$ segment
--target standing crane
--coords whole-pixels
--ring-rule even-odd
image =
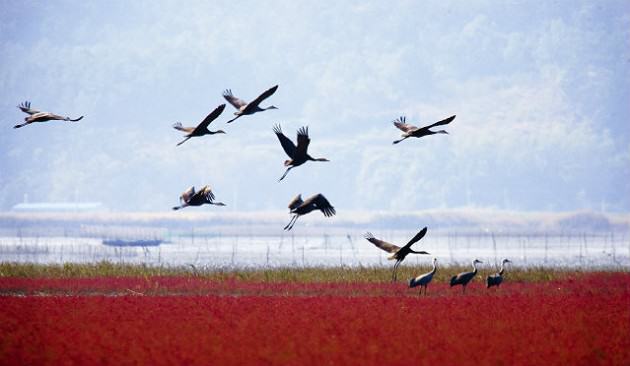
[[[20,128],[32,123],[39,122],[46,122],[52,120],[59,120],[72,122],[76,122],[81,120],[85,116],[80,116],[79,118],[73,119],[48,112],[43,112],[30,108],[31,105],[29,101],[25,101],[18,106],[20,110],[30,115],[24,118],[25,123],[15,125],[13,128]]]
[[[397,271],[398,267],[405,257],[411,253],[416,254],[430,254],[425,251],[415,251],[411,249],[411,246],[423,238],[427,232],[427,227],[425,227],[420,231],[404,246],[402,248],[398,246],[376,238],[369,232],[364,234],[364,238],[379,248],[391,254],[388,258],[388,260],[396,260],[392,275],[392,282],[397,281]]]
[[[233,95],[231,89],[226,89],[223,93],[223,97],[232,105],[238,110],[233,113],[237,116],[227,122],[227,123],[231,123],[242,116],[249,115],[271,109],[279,109],[273,105],[266,108],[262,108],[258,105],[277,91],[278,85],[276,85],[271,88],[267,90],[260,95],[252,101],[248,103],[243,100],[238,98]]]
[[[297,132],[297,146],[288,138],[282,132],[280,125],[275,125],[273,129],[281,144],[285,152],[289,156],[290,160],[285,160],[284,165],[288,168],[278,181],[283,180],[290,170],[293,168],[301,165],[308,161],[317,161],[328,162],[329,160],[325,158],[314,158],[309,155],[307,151],[310,141],[308,133],[308,127],[301,127]]]
[[[506,258],[502,260],[501,267],[499,272],[488,276],[486,279],[487,288],[489,288],[493,286],[495,286],[499,287],[503,280],[504,267],[505,263],[510,263],[512,262],[508,259]]]
[[[396,144],[410,137],[414,137],[419,138],[425,136],[436,134],[448,134],[448,132],[444,130],[433,131],[429,129],[437,126],[449,124],[451,122],[455,119],[456,115],[454,115],[445,119],[424,127],[417,127],[406,123],[406,117],[402,116],[397,119],[393,123],[397,128],[404,132],[401,136],[403,138],[398,140],[393,141],[393,144]]]
[[[432,262],[433,266],[432,270],[429,272],[421,275],[415,278],[409,279],[409,287],[412,288],[420,286],[420,294],[422,294],[422,288],[424,288],[424,293],[426,296],[427,286],[431,281],[433,277],[437,270],[436,264],[438,259],[433,258]]]
[[[477,273],[477,269],[476,264],[479,263],[484,263],[476,258],[472,262],[473,271],[469,272],[463,272],[456,275],[451,278],[450,282],[450,286],[461,285],[463,286],[463,293],[465,293],[465,290],[468,283],[474,278]]]
[[[225,104],[221,104],[204,119],[200,124],[195,127],[183,127],[182,123],[176,122],[172,127],[176,129],[187,133],[184,140],[178,143],[177,146],[181,145],[189,139],[193,137],[199,137],[205,135],[209,135],[222,133],[225,134],[224,130],[210,131],[208,128],[209,124],[217,118],[223,111],[226,105]]]
[[[300,216],[307,214],[315,210],[320,210],[326,217],[330,217],[336,214],[334,207],[329,202],[321,193],[319,193],[310,197],[303,201],[300,194],[293,198],[289,204],[288,207],[293,215],[289,223],[283,229],[288,231],[292,229],[295,223]]]
[[[200,206],[204,204],[209,204],[219,206],[227,206],[221,202],[215,202],[215,197],[210,187],[207,185],[203,187],[199,191],[195,191],[194,186],[193,186],[184,191],[180,197],[180,206],[173,207],[172,210],[178,210],[190,206]]]

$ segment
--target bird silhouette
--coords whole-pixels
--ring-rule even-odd
[[[76,122],[81,120],[85,116],[80,116],[79,118],[73,119],[48,112],[43,112],[30,108],[31,105],[29,101],[26,101],[17,106],[20,110],[30,115],[24,118],[25,123],[15,125],[13,128],[20,128],[32,123],[39,122],[45,122],[53,120],[59,120],[63,121]]]
[[[190,206],[200,206],[204,204],[208,204],[220,206],[227,206],[221,202],[215,202],[215,197],[210,187],[206,185],[207,186],[202,187],[199,191],[195,191],[194,185],[185,191],[184,191],[180,197],[180,206],[173,207],[172,210],[178,210]]]
[[[476,264],[479,263],[484,263],[476,258],[472,262],[473,271],[460,273],[452,277],[450,281],[450,286],[452,287],[456,285],[463,285],[463,293],[465,293],[465,290],[468,283],[474,278],[477,273],[477,269]]]
[[[393,141],[393,144],[396,144],[410,137],[414,137],[419,138],[425,136],[436,134],[448,134],[448,132],[444,130],[433,131],[429,129],[437,126],[449,124],[451,122],[455,119],[456,115],[454,115],[445,119],[424,127],[417,127],[406,123],[406,117],[402,116],[397,119],[393,123],[397,128],[404,132],[401,136],[403,138],[398,140]]]
[[[369,232],[364,234],[364,238],[379,248],[391,254],[388,258],[388,260],[396,260],[392,275],[392,280],[394,283],[397,279],[397,269],[401,262],[410,254],[430,254],[425,251],[415,251],[411,249],[412,245],[422,239],[427,234],[427,227],[423,227],[405,246],[401,247],[376,238]]]
[[[422,294],[422,290],[424,287],[424,293],[426,296],[427,285],[432,281],[433,277],[437,270],[436,264],[438,259],[433,258],[432,262],[433,266],[432,270],[429,272],[421,275],[415,278],[409,279],[409,287],[412,288],[420,286],[420,294]]]
[[[278,85],[276,85],[271,88],[267,90],[260,95],[252,101],[248,103],[243,100],[236,97],[232,94],[231,89],[226,89],[223,93],[223,97],[232,105],[238,110],[233,113],[237,116],[227,122],[227,123],[231,123],[242,116],[249,115],[271,109],[278,109],[273,105],[266,108],[262,108],[258,105],[277,91]]]
[[[502,260],[500,271],[497,273],[490,275],[486,278],[486,282],[487,288],[489,288],[493,286],[499,287],[503,280],[504,267],[505,263],[511,263],[511,261],[507,258]]]
[[[303,201],[300,193],[290,201],[288,207],[293,215],[289,223],[283,229],[288,231],[292,229],[295,223],[300,216],[307,214],[315,210],[320,210],[326,217],[330,217],[336,214],[334,207],[329,202],[321,193],[312,196]]]
[[[314,158],[309,155],[307,151],[310,141],[308,133],[308,127],[301,127],[297,132],[297,146],[288,138],[283,134],[280,125],[275,125],[273,129],[281,144],[285,152],[289,156],[290,160],[285,160],[284,165],[288,168],[279,180],[279,181],[283,180],[290,170],[293,168],[301,165],[308,161],[317,161],[328,162],[329,160],[325,158]]]
[[[188,140],[193,137],[197,137],[221,133],[225,134],[224,130],[210,131],[208,128],[209,124],[217,118],[218,118],[225,108],[225,104],[221,104],[204,119],[198,126],[194,127],[183,127],[179,121],[173,125],[173,128],[187,133],[184,140],[178,143],[177,146],[181,145]]]

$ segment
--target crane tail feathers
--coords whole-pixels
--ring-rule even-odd
[[[450,281],[450,285],[451,287],[458,284],[457,281],[457,276],[453,276]]]

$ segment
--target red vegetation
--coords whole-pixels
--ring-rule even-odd
[[[0,278],[0,292],[36,294],[40,292],[103,294],[91,296],[0,296],[0,364],[359,364],[363,365],[456,364],[630,364],[630,278],[629,274],[599,274],[582,276],[571,280],[532,284],[507,283],[497,291],[482,289],[479,283],[471,284],[465,296],[441,283],[430,286],[428,297],[417,296],[417,291],[406,289],[403,284],[270,284],[243,282],[211,282],[199,279],[173,278],[133,279],[31,280]],[[177,296],[137,296],[133,293],[181,294]],[[127,292],[129,296],[103,296]]]

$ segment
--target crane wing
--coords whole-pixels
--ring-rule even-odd
[[[336,212],[334,208],[324,196],[320,192],[320,194],[315,195],[306,200],[304,204],[308,204],[313,203],[327,218],[336,214]]]
[[[179,122],[176,123],[172,125],[173,128],[184,132],[189,133],[193,132],[196,129],[193,127],[185,127]]]
[[[297,144],[296,155],[301,156],[305,156],[307,153],[308,146],[310,143],[310,139],[308,135],[308,127],[301,127],[297,132]]]
[[[195,129],[196,130],[206,130],[211,122],[218,118],[225,108],[226,104],[221,104],[204,119]]]
[[[184,203],[188,203],[195,194],[196,193],[195,190],[194,186],[192,186],[185,191],[184,191],[180,197],[180,201],[183,201]]]
[[[278,138],[285,152],[289,157],[293,159],[295,155],[296,147],[294,143],[288,138],[284,135],[281,129],[280,125],[274,125],[273,130],[276,135]]]
[[[461,281],[466,281],[473,276],[474,276],[474,273],[472,272],[462,272],[452,277],[451,282],[452,284],[455,280],[455,283],[459,283]]]
[[[417,129],[417,127],[406,123],[406,118],[405,116],[401,116],[392,123],[399,129],[404,132],[408,132]]]
[[[214,201],[215,197],[211,189],[208,185],[206,185],[197,193],[202,196],[203,196],[206,202],[210,202]]]
[[[454,115],[447,118],[425,127],[426,128],[431,128],[437,126],[449,124],[451,122],[455,119],[456,115]]]
[[[30,108],[31,105],[29,101],[26,101],[22,103],[17,107],[22,111],[30,115],[37,114],[35,113],[40,113],[40,111],[36,110]]]
[[[420,240],[426,235],[427,231],[427,227],[425,227],[417,233],[404,247],[406,248],[409,247]]]
[[[299,194],[291,200],[288,206],[289,209],[292,210],[302,205],[303,203],[303,201],[301,197],[301,194]]]
[[[234,96],[233,95],[231,89],[225,89],[223,93],[223,97],[232,105],[237,109],[240,110],[243,106],[247,105],[247,102]]]
[[[396,245],[389,243],[379,239],[375,238],[372,233],[368,232],[364,234],[364,238],[379,248],[389,253],[394,253],[398,252],[401,248]]]
[[[278,85],[276,85],[271,88],[267,90],[264,92],[251,102],[250,101],[249,105],[254,106],[256,106],[276,92]]]

